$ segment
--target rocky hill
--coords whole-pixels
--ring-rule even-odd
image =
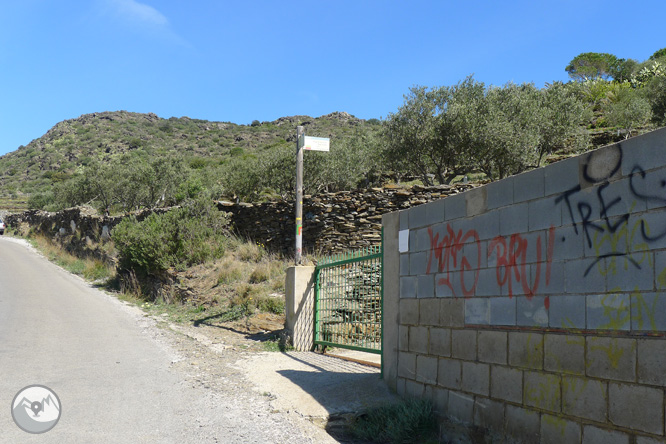
[[[256,153],[272,147],[289,146],[295,141],[295,126],[302,125],[306,127],[306,133],[315,136],[336,138],[345,136],[360,126],[371,126],[380,123],[373,119],[366,121],[344,112],[336,112],[316,118],[305,116],[283,117],[271,122],[254,121],[251,125],[241,125],[228,122],[217,122],[179,117],[161,118],[152,113],[145,114],[122,111],[86,114],[74,119],[63,121],[57,124],[41,137],[0,158],[0,195],[6,202],[12,198],[16,200],[27,194],[44,190],[54,183],[65,180],[75,172],[95,160],[104,160],[133,151],[141,152],[147,157],[179,154],[191,161],[198,158],[200,162],[221,162],[232,156]]]

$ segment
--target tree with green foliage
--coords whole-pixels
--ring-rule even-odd
[[[643,89],[634,89],[625,83],[623,87],[619,88],[609,101],[605,108],[605,114],[607,122],[611,125],[618,127],[624,131],[625,135],[625,139],[630,137],[632,131],[637,127],[645,126],[650,120],[652,116],[652,112],[649,101],[645,98]]]
[[[621,71],[620,64],[621,66],[625,59],[618,59],[615,55],[604,53],[587,52],[579,54],[571,60],[565,69],[568,73],[570,77],[576,80],[593,79],[598,78],[607,79]]]
[[[651,79],[645,86],[646,93],[645,94],[650,103],[652,114],[652,122],[658,125],[666,126],[666,76],[659,76]]]
[[[396,113],[390,113],[385,121],[383,135],[385,140],[384,155],[394,170],[406,170],[413,174],[417,174],[426,185],[433,185],[432,176],[441,184],[445,184],[467,167],[466,151],[469,143],[462,128],[470,124],[466,115],[467,109],[482,100],[484,95],[484,84],[470,77],[452,87],[441,87],[429,89],[425,87],[413,87],[405,98],[405,102]]]
[[[658,60],[658,59],[666,57],[666,47],[658,50],[649,57],[649,60]]]

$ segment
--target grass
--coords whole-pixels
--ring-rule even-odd
[[[351,434],[357,438],[373,442],[397,444],[418,443],[437,443],[437,422],[433,407],[429,401],[412,399],[395,404],[384,405],[368,410],[357,417],[350,427]]]
[[[114,278],[116,273],[115,268],[95,258],[81,258],[73,255],[67,251],[60,245],[51,241],[47,238],[43,236],[32,236],[27,240],[46,257],[53,262],[72,273],[84,277],[87,281],[98,282],[107,282]]]

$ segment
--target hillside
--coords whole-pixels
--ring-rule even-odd
[[[146,114],[117,111],[88,114],[58,123],[43,136],[12,152],[0,157],[0,197],[10,206],[23,206],[18,201],[25,200],[26,195],[46,190],[54,184],[66,180],[83,167],[96,160],[110,160],[128,153],[134,153],[146,158],[177,155],[184,157],[189,163],[196,162],[200,165],[221,163],[232,157],[257,154],[270,148],[281,147],[290,148],[295,140],[295,129],[297,125],[305,126],[307,134],[336,139],[350,134],[356,128],[373,125],[379,122],[362,120],[343,112],[336,112],[316,118],[305,116],[284,117],[272,122],[254,122],[250,125],[240,125],[228,122],[215,122],[184,117],[164,119],[152,113]]]

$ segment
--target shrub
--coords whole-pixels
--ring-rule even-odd
[[[226,216],[215,208],[212,203],[204,200],[191,201],[184,206],[162,214],[152,214],[140,222],[133,218],[124,219],[111,233],[119,254],[120,267],[146,274],[155,274],[173,267],[182,268],[205,262],[210,259],[220,257],[228,240],[226,228],[227,223]]]

